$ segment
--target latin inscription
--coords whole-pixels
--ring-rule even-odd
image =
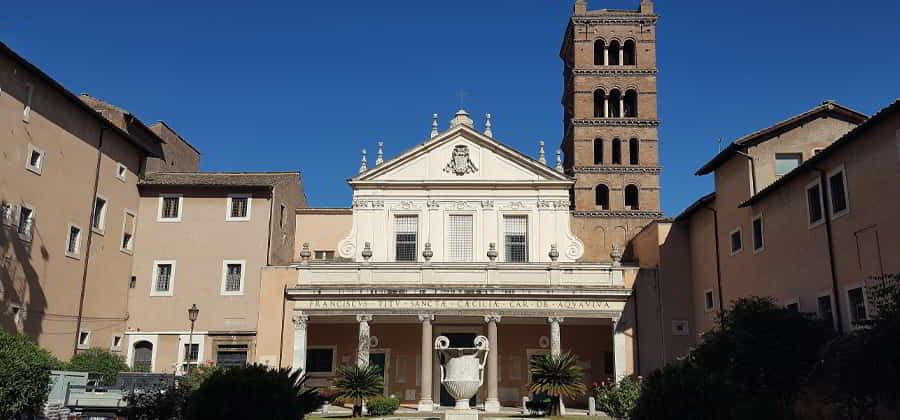
[[[415,310],[419,309],[438,310],[539,310],[599,311],[614,310],[622,310],[625,303],[617,302],[593,301],[557,301],[515,300],[308,300],[296,301],[296,309],[323,310],[371,309],[402,309]]]

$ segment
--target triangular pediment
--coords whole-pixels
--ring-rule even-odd
[[[351,179],[350,184],[388,183],[393,184],[415,183],[419,185],[438,184],[464,184],[468,183],[485,184],[572,184],[572,179],[511,148],[464,125],[459,125],[441,134],[402,153],[398,156],[368,170]]]

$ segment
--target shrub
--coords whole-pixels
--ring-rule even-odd
[[[104,349],[98,348],[91,348],[74,355],[65,367],[68,370],[84,372],[98,373],[102,375],[102,384],[107,386],[112,385],[116,382],[119,372],[127,372],[129,369],[123,356],[116,354]]]
[[[641,393],[641,383],[637,380],[630,378],[625,378],[617,383],[605,383],[593,390],[593,393],[596,399],[596,408],[610,416],[617,419],[626,419],[631,417]]]
[[[182,384],[174,387],[164,388],[153,388],[129,394],[125,398],[127,405],[127,417],[131,420],[180,420],[185,418],[188,400],[192,391],[189,386]]]
[[[218,370],[212,373],[191,395],[188,402],[188,418],[197,420],[214,419],[224,420],[258,418],[278,420],[297,420],[320,407],[322,403],[316,388],[305,388],[306,377],[300,370],[291,373],[290,369],[270,369],[263,365],[249,365],[249,366]]]
[[[551,415],[559,415],[562,398],[573,398],[583,395],[587,387],[582,383],[583,371],[578,365],[577,355],[567,352],[558,356],[548,355],[536,357],[530,361],[530,371],[532,378],[529,390],[535,393],[543,393],[549,396],[554,400],[551,409]]]
[[[186,374],[179,379],[179,383],[188,387],[192,390],[196,390],[203,383],[213,374],[223,369],[212,362],[209,361],[201,365],[194,367]]]
[[[719,381],[719,377],[713,372],[707,372],[700,368],[688,358],[688,360],[677,361],[651,373],[642,383],[642,389],[636,406],[632,414],[632,420],[684,419],[689,420],[717,420],[731,418],[727,406],[727,392]]]
[[[542,417],[546,415],[550,409],[553,404],[553,400],[545,395],[535,395],[533,398],[528,400],[525,404],[526,408],[532,416],[538,416]]]
[[[50,370],[60,368],[60,362],[46,350],[42,349],[26,336],[19,334],[11,334],[0,328],[0,418],[15,418],[20,415],[32,415],[40,412],[47,398],[50,388]]]
[[[368,414],[372,416],[383,416],[392,414],[399,408],[400,404],[399,399],[392,397],[375,397],[367,401]]]
[[[363,402],[370,398],[380,396],[383,392],[384,387],[383,378],[380,367],[373,364],[361,365],[347,365],[339,367],[336,372],[336,377],[333,383],[335,392],[334,396],[336,400],[341,401],[351,402],[353,406],[352,416],[357,417],[362,415],[362,406]]]

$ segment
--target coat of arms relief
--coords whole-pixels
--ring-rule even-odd
[[[478,169],[471,160],[469,154],[469,148],[465,145],[458,145],[454,147],[451,160],[444,168],[444,172],[448,173],[452,173],[459,176],[477,172]]]

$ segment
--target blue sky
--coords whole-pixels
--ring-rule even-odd
[[[458,91],[469,92],[464,104],[480,125],[485,111],[494,114],[494,136],[526,153],[536,155],[538,139],[554,150],[561,140],[561,63],[557,55],[573,0],[335,1],[179,1],[8,2],[0,19],[0,38],[77,94],[84,91],[130,110],[147,122],[164,119],[203,152],[202,170],[301,170],[312,206],[348,206],[351,192],[344,181],[356,172],[361,148],[374,149],[376,140],[384,140],[388,157],[425,139],[432,112],[440,113],[442,129],[459,106]],[[871,114],[900,96],[900,24],[900,3],[889,0],[757,0],[749,2],[659,0],[656,9],[662,16],[658,33],[663,205],[666,215],[674,215],[713,186],[709,178],[694,177],[692,173],[717,151],[716,138],[733,139],[831,99],[863,112]],[[640,0],[592,0],[589,7],[636,8]]]

